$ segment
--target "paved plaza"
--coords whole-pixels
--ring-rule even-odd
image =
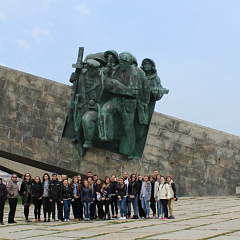
[[[172,220],[149,219],[127,220],[92,221],[88,222],[82,221],[77,223],[73,222],[68,223],[56,222],[45,223],[39,222],[25,223],[23,216],[23,208],[20,204],[17,209],[16,218],[17,224],[11,225],[7,224],[8,205],[6,205],[5,218],[5,225],[0,227],[0,239],[23,239],[40,240],[44,239],[49,240],[66,239],[64,240],[87,239],[98,240],[139,239],[186,240],[206,239],[223,240],[240,240],[240,197],[193,197],[191,198],[180,198],[175,205],[175,213],[176,219]],[[33,220],[33,206],[30,207],[31,215],[30,219]]]

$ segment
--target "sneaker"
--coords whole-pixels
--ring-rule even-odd
[[[67,219],[64,219],[64,222],[67,222]]]
[[[36,220],[35,218],[35,222],[38,222],[37,218]]]
[[[153,215],[153,219],[156,219],[158,217],[154,216]]]
[[[168,218],[164,217],[163,216],[162,220],[166,220]]]
[[[122,217],[118,218],[121,220],[124,218]]]
[[[169,219],[175,219],[175,217],[174,216],[170,216],[170,217],[167,218]]]
[[[74,219],[74,222],[78,222],[80,220],[78,219]]]
[[[122,217],[123,220],[127,219],[125,218],[127,217]]]
[[[70,219],[68,219],[65,221],[70,222]]]
[[[32,221],[28,219],[24,221],[28,223],[31,222],[32,222]]]
[[[43,220],[39,219],[38,218],[38,222],[43,222]]]

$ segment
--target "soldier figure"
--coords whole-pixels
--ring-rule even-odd
[[[95,133],[97,117],[97,104],[100,100],[102,95],[103,72],[100,69],[100,63],[93,59],[86,60],[87,68],[83,70],[78,80],[78,85],[77,92],[74,103],[75,104],[74,119],[74,128],[75,132],[79,145],[79,153],[82,157],[85,153],[85,147],[91,147],[94,134]],[[85,138],[85,144],[82,143]]]
[[[106,60],[107,65],[106,66],[104,70],[104,71],[108,77],[111,77],[112,75],[118,67],[119,62],[118,59],[118,53],[116,51],[112,50],[107,50],[109,51],[104,52],[104,56]]]
[[[149,83],[150,89],[150,95],[151,101],[149,107],[149,112],[153,113],[155,105],[155,101],[156,101],[160,100],[163,96],[163,95],[168,93],[168,90],[162,87],[160,79],[157,73],[157,71],[155,63],[152,59],[148,58],[145,58],[142,62],[141,68],[142,68],[145,73]]]
[[[114,139],[114,115],[118,113],[121,117],[124,130],[124,134],[120,141],[120,147],[119,151],[124,154],[129,155],[133,155],[135,148],[136,137],[135,133],[134,120],[137,106],[137,102],[142,102],[148,105],[149,98],[149,94],[143,94],[143,89],[141,76],[137,70],[132,65],[132,58],[131,54],[127,52],[124,52],[119,55],[119,67],[113,74],[111,78],[107,78],[104,85],[106,90],[114,94],[113,95],[110,100],[105,103],[102,108],[101,118],[102,128],[102,135],[100,135],[101,139],[106,141]]]

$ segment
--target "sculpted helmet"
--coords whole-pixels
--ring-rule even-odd
[[[93,59],[94,55],[95,54],[90,54],[86,56],[84,60],[84,63],[86,63],[88,59]]]
[[[134,65],[138,66],[138,63],[136,58],[133,54],[132,57],[132,65]]]
[[[141,64],[141,68],[143,69],[144,62],[147,61],[151,62],[152,66],[152,70],[154,73],[157,72],[156,65],[154,61],[155,60],[153,60],[149,58],[145,58],[145,60],[144,58]]]
[[[97,61],[93,59],[88,59],[86,62],[87,65],[94,68],[99,68],[100,67],[100,63]]]
[[[119,54],[119,58],[124,55],[127,56],[128,63],[129,61],[132,65],[133,59],[132,54],[129,52],[123,52]]]
[[[106,65],[105,56],[104,58],[104,53],[102,52],[97,53],[93,54],[93,59],[97,60],[101,65],[101,67],[105,66]]]
[[[104,54],[105,59],[107,58],[105,57],[109,54],[113,55],[113,56],[118,62],[118,53],[114,50],[107,50],[109,51],[105,51]]]

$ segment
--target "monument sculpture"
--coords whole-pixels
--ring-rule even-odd
[[[63,137],[71,139],[73,143],[77,144],[80,156],[84,156],[87,149],[93,147],[100,148],[120,153],[126,155],[128,159],[135,158],[141,159],[150,122],[154,109],[156,101],[160,100],[169,90],[162,87],[160,79],[157,73],[155,62],[149,58],[146,58],[142,61],[141,68],[138,67],[137,58],[128,52],[123,52],[119,54],[113,50],[109,50],[103,53],[90,54],[83,60],[83,53],[84,49],[80,47],[78,55],[77,63],[72,65],[76,70],[71,74],[70,81],[72,84],[72,92],[68,107],[68,115],[63,134]]]

